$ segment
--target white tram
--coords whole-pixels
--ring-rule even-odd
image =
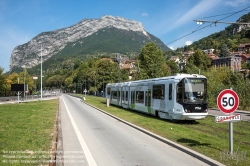
[[[120,106],[124,108],[146,113],[156,116],[160,118],[174,120],[192,120],[201,119],[205,118],[208,114],[207,107],[207,81],[205,76],[196,74],[177,74],[174,76],[164,77],[151,79],[134,81],[128,82],[107,84],[106,89],[106,99],[109,99],[110,104]]]

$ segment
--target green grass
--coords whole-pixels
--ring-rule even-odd
[[[238,161],[234,158],[229,159],[224,156],[222,160],[221,157],[222,152],[229,151],[229,131],[228,123],[215,123],[215,118],[211,116],[207,116],[205,120],[198,120],[194,123],[186,122],[178,122],[174,123],[169,121],[159,119],[154,117],[128,110],[118,107],[114,106],[106,107],[106,103],[105,98],[101,97],[87,96],[85,102],[95,106],[109,113],[134,124],[150,131],[184,146],[203,154],[226,165],[233,165],[244,166],[249,165],[250,159],[250,123],[242,121],[233,123],[234,150],[236,152],[239,154]],[[244,153],[246,153],[246,158],[244,157]]]
[[[24,103],[16,104],[10,104],[0,105],[0,161],[0,165],[39,165],[42,160],[48,160],[49,153],[47,152],[51,149],[50,145],[52,140],[52,135],[56,118],[56,114],[58,107],[58,100],[51,100],[47,101],[40,101]],[[32,161],[36,163],[31,164],[25,163],[21,163],[21,160],[28,161]]]

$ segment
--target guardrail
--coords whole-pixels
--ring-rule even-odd
[[[24,96],[19,96],[19,101],[23,101],[27,100],[38,99],[42,96],[39,95],[30,95],[23,97]],[[0,97],[0,102],[13,101],[18,101],[18,96],[11,96],[7,97]],[[45,94],[44,93],[43,98],[52,97],[58,96],[60,94]]]

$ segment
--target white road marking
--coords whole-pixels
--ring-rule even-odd
[[[71,114],[69,111],[69,110],[63,98],[62,99],[64,103],[68,114],[70,119],[75,131],[77,136],[82,148],[87,160],[88,164],[91,166],[97,166],[97,165],[88,147],[81,134]]]

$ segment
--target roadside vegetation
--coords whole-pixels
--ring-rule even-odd
[[[199,73],[206,76],[208,80],[208,107],[217,107],[216,100],[219,93],[223,90],[232,88],[238,95],[240,100],[239,109],[250,111],[249,99],[250,97],[250,74],[246,72],[241,73],[237,71],[233,71],[226,67],[214,68],[216,67],[211,66],[211,62],[208,56],[201,50],[196,50],[187,60],[186,64],[182,70],[179,70],[176,62],[166,58],[172,52],[167,52],[163,53],[161,49],[157,47],[156,43],[151,42],[146,44],[141,50],[138,56],[134,57],[134,67],[132,70],[124,69],[118,70],[118,64],[119,58],[106,58],[102,57],[89,59],[87,62],[71,60],[64,61],[58,68],[46,71],[45,77],[43,79],[43,90],[50,90],[59,89],[65,92],[69,93],[74,91],[79,94],[83,94],[84,89],[88,90],[87,94],[102,94],[105,90],[106,85],[109,83],[130,81],[129,76],[134,80],[162,77],[173,75],[177,73],[184,73],[195,74]],[[21,73],[4,74],[0,67],[0,96],[11,96],[16,94],[10,91],[11,84],[17,83],[19,76],[20,83],[26,82],[28,85],[30,94],[37,94],[36,90],[40,88],[40,76],[36,81],[32,80],[31,74],[29,76],[29,71],[25,69]],[[229,56],[227,47],[224,44],[221,50],[221,57]],[[250,64],[245,65],[246,71],[250,69]]]
[[[228,158],[227,152],[229,152],[229,134],[228,123],[215,123],[215,118],[212,116],[208,116],[202,120],[198,120],[194,122],[180,121],[182,122],[174,122],[163,120],[150,116],[129,110],[114,106],[106,107],[106,102],[104,97],[87,96],[85,102],[86,102],[109,113],[129,122],[152,132],[177,143],[196,151],[205,155],[226,165],[231,166],[235,165],[240,166],[244,166],[249,165],[250,155],[249,148],[250,150],[250,127],[249,122],[242,121],[233,123],[234,145],[234,151],[239,155],[234,158]],[[79,97],[83,97],[83,95],[75,95]]]
[[[238,25],[230,25],[224,30],[220,32],[212,34],[193,43],[193,44],[172,50],[159,48],[159,40],[158,45],[153,42],[145,43],[140,50],[135,49],[134,45],[123,40],[126,44],[117,42],[108,42],[100,47],[96,45],[89,47],[84,47],[79,44],[67,47],[62,54],[54,56],[43,63],[44,67],[43,90],[61,89],[63,91],[68,93],[73,92],[82,94],[85,88],[89,94],[99,94],[105,92],[105,87],[108,83],[121,82],[168,76],[178,73],[184,73],[195,74],[199,73],[206,76],[208,80],[208,101],[209,107],[216,107],[216,99],[218,95],[222,90],[232,88],[238,95],[240,100],[239,109],[250,111],[249,99],[250,97],[250,63],[245,62],[241,62],[241,71],[237,70],[233,70],[225,67],[214,68],[211,64],[211,58],[201,50],[210,49],[214,49],[213,54],[221,58],[231,57],[230,52],[237,52],[239,44],[250,43],[250,34],[249,27],[241,28]],[[0,67],[0,96],[11,96],[16,95],[15,92],[11,92],[11,84],[16,84],[20,79],[20,84],[27,83],[29,88],[29,94],[38,94],[37,90],[40,89],[40,65],[30,69],[22,69],[18,72],[4,73],[4,69]],[[107,32],[98,34],[99,38],[85,40],[79,42],[94,43],[88,41],[98,41],[101,39],[107,39],[110,35],[106,36]],[[127,65],[133,65],[130,69],[125,69],[117,64],[123,60],[127,62]],[[246,22],[250,22],[250,13],[242,16],[239,20]],[[174,56],[186,64],[184,65],[178,64],[170,58]],[[186,60],[183,56],[185,52],[193,52]],[[121,36],[116,34],[114,40],[117,41]],[[31,76],[38,76],[38,80],[33,80]],[[249,48],[242,53],[249,54]],[[86,48],[90,48],[87,52]],[[126,34],[129,36],[132,34]],[[132,47],[129,51],[127,50]],[[120,52],[121,54],[115,53]],[[241,31],[236,30],[241,29]]]
[[[47,101],[38,101],[25,103],[15,104],[6,104],[0,105],[0,165],[7,165],[22,166],[31,165],[48,164],[49,156],[49,152],[51,148],[51,144],[55,121],[56,114],[58,107],[58,100],[49,100]],[[41,162],[46,161],[47,163]]]

